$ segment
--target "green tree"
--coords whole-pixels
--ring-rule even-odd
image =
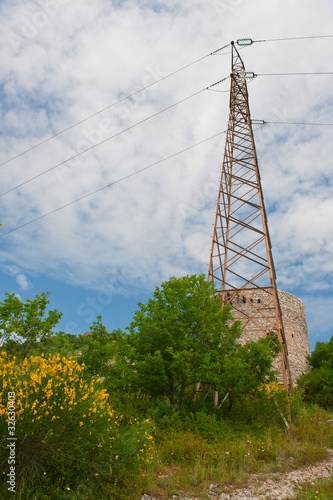
[[[298,381],[298,387],[302,390],[304,395],[303,397],[306,402],[317,404],[328,410],[332,410],[333,406],[333,335],[328,342],[317,342],[314,350],[311,355],[309,360],[311,368],[310,372],[302,376]]]
[[[40,296],[36,295],[34,299],[27,299],[24,303],[14,294],[5,293],[7,298],[0,304],[0,338],[2,343],[5,348],[21,345],[23,352],[22,360],[24,360],[30,350],[36,342],[42,341],[50,337],[53,333],[52,329],[59,321],[62,315],[57,309],[47,311],[49,300],[48,301],[49,292],[46,293],[42,292]]]
[[[315,348],[310,357],[310,366],[314,369],[320,368],[322,367],[326,367],[333,370],[333,335],[330,340],[331,341],[325,342],[316,342]]]
[[[101,316],[97,316],[97,320],[90,328],[90,335],[84,336],[80,334],[80,338],[83,344],[78,361],[85,364],[85,372],[90,376],[102,378],[104,386],[112,398],[113,403],[123,415],[125,421],[130,421],[131,416],[141,414],[145,411],[148,403],[148,399],[141,396],[140,391],[133,390],[132,385],[134,375],[131,363],[129,363],[128,353],[129,347],[126,334],[120,330],[115,330],[109,334],[102,322]]]
[[[48,337],[42,341],[35,343],[34,346],[30,350],[30,354],[39,355],[43,354],[46,355],[50,354],[54,355],[59,354],[65,356],[75,356],[77,352],[82,350],[84,343],[82,336],[61,332],[57,332]]]
[[[84,363],[89,374],[93,376],[101,376],[105,377],[109,374],[110,368],[115,362],[116,342],[120,335],[119,329],[112,333],[108,333],[105,326],[102,323],[102,318],[98,314],[97,319],[90,328],[90,335],[85,336],[81,336],[83,343],[82,353],[79,360]]]
[[[243,346],[237,341],[242,334],[240,322],[233,322],[230,304],[221,309],[221,300],[212,282],[207,282],[204,274],[177,278],[173,277],[156,288],[151,299],[145,304],[139,303],[139,309],[135,314],[129,328],[127,357],[137,385],[153,397],[166,397],[172,405],[179,411],[185,399],[192,404],[194,391],[197,405],[203,404],[209,393],[214,390],[224,395],[228,394],[231,408],[235,396],[246,393],[253,393],[264,381],[274,379],[275,373],[271,365],[280,348],[270,337],[256,343],[252,342]]]
[[[278,355],[281,349],[281,345],[273,333],[266,338],[259,339],[257,342],[248,342],[244,345],[238,344],[236,347],[224,361],[224,366],[223,377],[221,385],[228,396],[230,411],[236,396],[250,394],[253,396],[259,393],[263,384],[276,380],[276,371],[273,367],[273,361]]]
[[[146,304],[138,303],[139,307],[129,327],[128,341],[130,349],[127,355],[137,377],[137,383],[152,396],[166,396],[171,404],[179,410],[189,388],[200,382],[200,387],[204,389],[204,398],[212,387],[218,388],[225,358],[236,348],[236,341],[242,333],[238,323],[229,324],[227,320],[232,320],[229,306],[221,309],[221,298],[211,298],[217,291],[211,282],[207,283],[204,275],[193,275],[180,278],[173,277],[156,288],[152,297]]]

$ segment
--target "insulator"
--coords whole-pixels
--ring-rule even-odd
[[[240,46],[244,46],[251,45],[253,44],[253,40],[250,38],[242,38],[244,39],[239,39],[237,40],[237,44]]]
[[[264,125],[268,122],[263,121],[265,120],[251,119],[251,124],[254,125]]]
[[[245,73],[245,78],[252,79],[254,79],[257,75],[253,72],[245,72],[244,75]]]
[[[246,78],[247,79],[253,79],[257,77],[257,76],[254,72],[240,71],[235,73],[232,73],[231,76],[237,75],[235,76],[239,77],[241,76]]]

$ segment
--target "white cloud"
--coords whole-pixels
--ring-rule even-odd
[[[21,272],[20,268],[14,265],[6,265],[6,264],[2,266],[2,270],[5,274],[15,278],[16,281],[22,291],[26,291],[32,288],[32,285],[28,278]],[[17,295],[17,292],[14,293]]]
[[[330,33],[333,6],[329,0],[281,2],[230,0],[203,1],[127,1],[123,2],[55,0],[51,2],[10,2],[1,5],[3,42],[0,47],[2,74],[0,78],[0,118],[2,162],[61,130],[224,45],[233,39],[248,37],[257,40]],[[1,239],[0,261],[19,270],[15,276],[22,289],[30,288],[29,273],[41,273],[67,282],[98,288],[100,282],[121,274],[133,288],[151,287],[173,274],[207,271],[224,140],[221,136],[28,226]],[[279,287],[292,291],[298,287],[304,295],[314,289],[332,289],[332,129],[328,127],[302,127],[271,124],[255,132],[258,153],[263,171],[263,181]],[[1,233],[8,231],[225,129],[228,118],[228,92],[205,91],[142,124],[0,198]],[[115,106],[0,168],[4,192],[106,138],[119,132],[227,76],[230,72],[230,55],[227,50],[204,60]],[[249,85],[251,117],[271,121],[294,121],[331,122],[331,76],[270,77],[261,75]],[[326,71],[332,53],[332,39],[309,40],[257,43],[240,51],[247,69],[259,73]],[[229,91],[229,81],[213,89]]]
[[[25,291],[29,290],[32,286],[30,282],[24,274],[18,274],[16,278],[17,282],[21,289],[21,290]]]

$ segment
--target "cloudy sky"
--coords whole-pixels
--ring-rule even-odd
[[[157,284],[171,276],[207,272],[228,114],[230,80],[206,89],[230,74],[230,47],[221,48],[236,39],[249,38],[256,42],[240,50],[247,70],[261,75],[249,83],[251,118],[274,123],[254,128],[279,288],[297,296],[305,303],[311,348],[320,340],[328,341],[332,334],[333,308],[333,270],[332,125],[298,125],[294,123],[333,124],[332,78],[333,67],[332,58],[333,40],[332,33],[333,4],[331,0],[175,0],[163,1],[141,0],[37,0],[0,0],[0,129],[0,221],[0,294],[15,292],[24,299],[49,290],[51,305],[64,312],[59,328],[72,333],[84,333],[100,313],[108,330],[129,325],[138,301],[146,301]],[[280,73],[318,73],[309,75],[284,75]]]

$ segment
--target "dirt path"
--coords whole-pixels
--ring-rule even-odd
[[[288,473],[271,473],[269,479],[261,479],[259,475],[251,475],[251,486],[236,490],[230,489],[230,493],[217,493],[220,485],[216,484],[211,484],[206,497],[215,500],[280,500],[293,498],[302,487],[302,483],[306,482],[313,481],[319,478],[331,478],[333,471],[333,451],[328,449],[329,457],[323,461],[317,463],[308,467],[303,467]],[[173,500],[199,500],[195,498],[173,496]],[[144,495],[141,500],[159,500],[159,499]]]

